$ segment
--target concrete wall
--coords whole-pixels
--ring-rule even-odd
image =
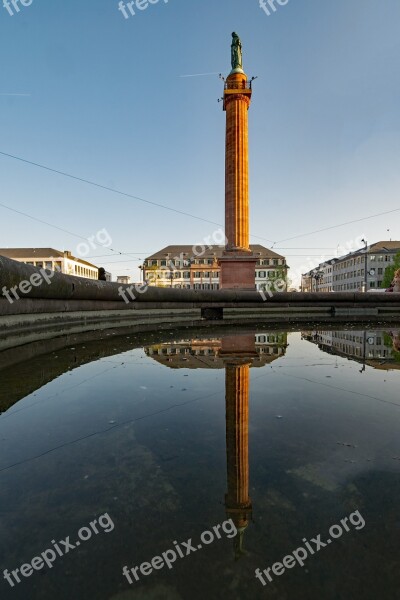
[[[18,346],[38,340],[53,339],[57,336],[86,331],[106,330],[115,327],[130,327],[138,331],[167,329],[188,323],[200,323],[208,319],[223,320],[228,323],[300,323],[359,320],[400,321],[400,294],[324,293],[276,293],[270,298],[255,291],[213,290],[191,290],[149,287],[143,294],[137,293],[134,301],[126,303],[118,292],[120,288],[127,290],[129,286],[54,273],[36,287],[29,284],[33,275],[39,277],[39,269],[0,256],[0,300],[0,350]],[[29,283],[23,285],[24,293],[17,291],[21,299],[9,302],[2,291],[21,286],[24,281]]]

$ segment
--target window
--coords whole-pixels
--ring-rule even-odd
[[[201,278],[201,274],[202,276],[201,272],[195,272],[194,275],[195,278]]]
[[[374,281],[370,281],[370,288],[375,288],[376,286],[376,282]]]
[[[160,263],[160,265],[165,267],[167,265],[167,261],[165,260],[161,260]]]
[[[183,274],[183,278],[188,279],[190,279],[190,271],[184,271]]]
[[[382,275],[383,273],[383,268],[378,268],[378,275]]]
[[[158,266],[158,261],[156,260],[152,260],[151,262],[151,266]]]
[[[274,266],[278,266],[279,264],[279,263],[278,259],[273,259],[273,264]]]
[[[258,277],[261,278],[265,278],[266,276],[266,271],[259,271],[258,273]]]
[[[181,278],[181,272],[177,271],[176,270],[175,275],[174,273],[175,278]]]

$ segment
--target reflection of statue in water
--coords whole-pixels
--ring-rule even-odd
[[[232,71],[238,69],[242,70],[243,68],[242,45],[241,41],[238,35],[234,31],[232,34],[231,57]]]

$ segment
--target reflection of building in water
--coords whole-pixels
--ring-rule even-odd
[[[235,560],[243,554],[243,537],[252,515],[252,504],[249,495],[249,467],[248,444],[250,367],[258,367],[269,363],[284,355],[287,345],[287,333],[252,333],[228,336],[224,336],[220,339],[194,340],[155,345],[145,349],[146,354],[169,368],[225,368],[226,435],[227,475],[227,491],[225,495],[225,505],[227,517],[233,520],[238,532],[234,539]]]
[[[194,369],[199,368],[220,369],[226,367],[221,355],[221,348],[222,344],[221,339],[213,339],[205,339],[183,340],[172,343],[157,344],[145,349],[145,353],[158,362],[172,368],[189,368]],[[285,354],[287,343],[287,333],[274,332],[272,333],[258,333],[253,336],[257,355],[253,356],[252,366],[257,367],[263,366],[275,360],[279,357]],[[236,340],[242,336],[235,336]]]
[[[324,331],[302,332],[302,338],[318,345],[319,349],[323,351],[331,354],[343,356],[378,369],[396,369],[400,368],[399,359],[396,353],[393,342],[395,335],[390,332],[380,331],[375,330],[371,331]]]

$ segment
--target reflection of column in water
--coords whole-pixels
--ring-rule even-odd
[[[252,511],[251,501],[249,497],[248,433],[248,424],[249,378],[250,362],[245,363],[242,359],[241,364],[228,361],[226,365],[226,441],[227,463],[227,484],[228,488],[225,498],[226,515],[232,519],[238,531],[238,535],[235,538],[235,558],[238,559],[243,552],[243,536],[248,524]]]

